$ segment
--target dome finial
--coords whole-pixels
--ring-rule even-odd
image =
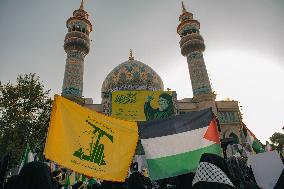
[[[83,10],[84,8],[84,0],[81,0],[80,9]]]
[[[187,11],[184,5],[184,2],[182,0],[182,11],[183,13],[187,12]]]
[[[134,60],[134,58],[132,54],[132,52],[133,54],[132,49],[130,49],[129,56],[129,60]]]

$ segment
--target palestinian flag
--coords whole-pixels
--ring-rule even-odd
[[[245,136],[247,141],[255,152],[256,153],[261,153],[265,151],[262,144],[256,137],[246,126],[246,125],[243,124],[242,131],[243,129],[244,136]]]
[[[217,124],[211,109],[205,109],[205,110],[193,112],[161,120],[156,120],[145,122],[139,122],[139,136],[144,149],[150,177],[153,180],[171,177],[187,173],[195,170],[203,153],[211,153],[219,155],[221,154],[220,140],[217,129]]]

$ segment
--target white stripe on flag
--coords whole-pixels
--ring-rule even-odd
[[[31,162],[35,160],[34,159],[35,154],[34,154],[30,151],[28,154],[28,158],[27,162]]]
[[[176,134],[172,135],[165,136],[146,139],[141,139],[141,142],[143,146],[147,159],[154,159],[162,157],[170,156],[187,152],[196,150],[214,144],[214,142],[208,140],[203,138],[204,135],[208,128],[209,127],[204,127],[202,128],[193,130]]]

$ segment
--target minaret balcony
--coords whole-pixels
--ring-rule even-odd
[[[90,31],[89,32],[93,31],[92,30],[92,26],[91,22],[87,19],[83,17],[71,17],[66,21],[66,25],[68,28],[69,23],[72,21],[78,21],[79,20],[84,22],[88,24],[90,28]]]
[[[200,29],[200,23],[196,20],[195,20],[189,19],[191,20],[186,20],[180,23],[177,28],[177,33],[180,34],[183,29],[188,26],[193,26],[193,28]]]
[[[187,56],[188,54],[192,52],[197,51],[203,52],[205,49],[205,45],[202,36],[198,34],[189,34],[181,38],[180,43],[181,52],[183,56]]]
[[[180,43],[180,46],[183,46],[184,44],[189,42],[190,41],[198,40],[199,41],[203,43],[204,43],[204,41],[201,35],[197,33],[190,33],[192,34],[188,34],[182,37],[179,43]]]
[[[70,38],[80,38],[89,42],[90,41],[88,35],[87,35],[84,33],[77,31],[74,31],[67,33],[65,37],[65,41]]]
[[[72,37],[74,38],[69,38],[65,39],[64,46],[64,50],[68,53],[70,51],[71,51],[75,50],[80,51],[85,54],[85,55],[89,53],[90,47],[89,39],[88,41],[80,38],[78,38]]]

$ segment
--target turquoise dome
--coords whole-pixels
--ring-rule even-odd
[[[122,63],[116,67],[109,73],[104,81],[101,89],[102,93],[115,91],[120,90],[148,90],[152,91],[163,90],[164,86],[162,81],[160,77],[152,68],[145,64],[139,61],[131,59],[127,61]]]

